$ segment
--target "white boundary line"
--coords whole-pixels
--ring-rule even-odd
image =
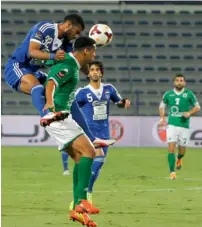
[[[132,189],[131,191],[127,190],[96,190],[95,193],[115,193],[122,192],[120,193],[127,192],[155,192],[176,191],[180,190],[189,191],[202,191],[202,187],[192,187],[188,188],[181,189],[169,188],[163,188],[139,189]],[[9,191],[11,192],[5,191],[7,192],[2,192],[2,194],[38,194],[38,191],[26,191],[28,192],[22,191]],[[69,190],[65,191],[55,191],[51,192],[57,194],[69,193],[73,193],[73,191],[72,190]]]

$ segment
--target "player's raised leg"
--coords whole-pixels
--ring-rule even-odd
[[[38,80],[35,76],[31,74],[27,74],[22,77],[20,84],[20,91],[26,94],[30,94],[32,98],[32,103],[39,113],[41,117],[45,115],[49,112],[48,110],[44,111],[43,112],[43,107],[44,107],[46,102],[45,99],[44,89],[43,85],[40,84]]]
[[[42,116],[43,116],[49,112],[48,110],[44,112],[43,113],[43,108],[46,102],[45,101],[44,87],[40,84],[39,80],[36,77],[31,71],[31,69],[27,68],[23,65],[19,63],[12,60],[13,61],[9,60],[5,68],[5,79],[8,85],[14,89],[14,90],[19,91],[32,96],[32,102],[35,107],[40,114]]]

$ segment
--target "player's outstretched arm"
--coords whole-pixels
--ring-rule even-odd
[[[49,80],[46,86],[45,97],[46,95],[46,105],[44,107],[43,111],[48,110],[46,109],[50,109],[54,112],[55,112],[54,105],[54,99],[53,101],[55,86],[56,86],[54,81],[53,80]]]
[[[47,53],[40,50],[40,43],[36,43],[38,42],[31,41],[29,47],[29,56],[32,58],[42,60],[63,60],[65,57],[65,52],[63,50],[59,50],[55,53]]]

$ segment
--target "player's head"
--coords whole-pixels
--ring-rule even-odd
[[[99,61],[93,61],[89,63],[89,70],[88,77],[90,80],[91,81],[96,82],[100,81],[103,76],[104,72],[104,70],[103,63]]]
[[[87,36],[82,36],[78,38],[77,38],[73,46],[73,51],[75,52],[75,56],[76,56],[80,63],[80,64],[85,65],[83,64],[88,64],[93,61],[96,55],[96,41],[91,38]]]
[[[64,19],[63,26],[64,33],[63,31],[63,37],[69,40],[69,41],[74,39],[75,38],[84,30],[85,26],[83,19],[80,15],[74,14],[69,14],[71,15],[67,15]]]
[[[174,77],[173,81],[175,89],[178,89],[176,90],[181,91],[186,85],[186,79],[185,78],[182,74],[178,74]]]

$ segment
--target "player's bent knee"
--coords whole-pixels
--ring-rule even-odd
[[[20,86],[20,90],[25,93],[28,94],[30,94],[33,87],[39,85],[40,85],[40,83],[36,77],[32,74],[26,74],[28,75],[24,75],[21,79]]]
[[[91,158],[94,158],[95,156],[95,150],[93,145],[85,135],[82,135],[80,136],[75,140],[74,141],[71,146],[72,146],[73,149],[78,152],[83,156]]]
[[[90,149],[83,149],[82,151],[82,155],[86,157],[93,158],[95,157],[95,149],[91,148],[92,149],[88,148]]]

